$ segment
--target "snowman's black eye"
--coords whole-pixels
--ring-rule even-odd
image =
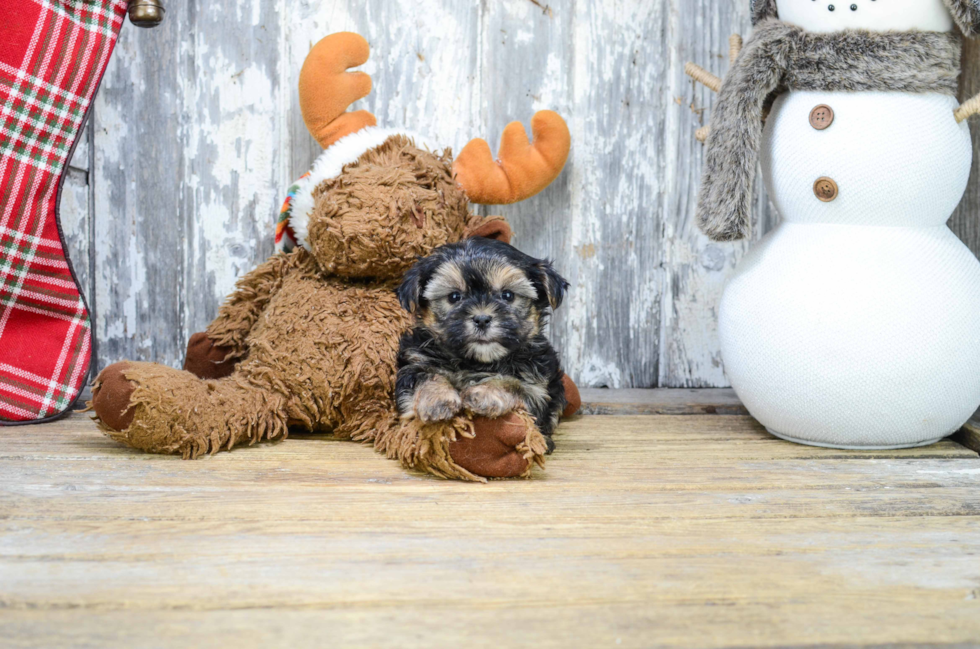
[[[857,11],[858,7],[856,4],[852,4],[850,7],[851,11]]]
[[[828,10],[832,12],[835,11],[836,8],[835,5],[829,5],[828,8]]]

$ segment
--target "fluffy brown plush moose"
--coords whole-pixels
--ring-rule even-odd
[[[289,427],[334,433],[335,437],[373,443],[376,449],[408,466],[447,478],[471,480],[529,475],[533,464],[543,464],[546,442],[527,413],[519,410],[494,421],[461,415],[449,422],[429,424],[399,420],[393,398],[399,335],[411,325],[411,315],[402,309],[393,290],[413,263],[439,246],[474,235],[509,240],[510,228],[501,217],[482,218],[470,212],[468,203],[501,204],[522,200],[545,188],[562,170],[570,148],[566,123],[555,112],[539,112],[532,118],[533,145],[518,122],[506,127],[496,162],[484,140],[472,140],[456,159],[402,130],[380,129],[367,111],[345,112],[349,104],[371,92],[370,76],[347,69],[367,62],[368,43],[357,34],[339,33],[324,38],[311,51],[300,74],[300,103],[308,129],[326,149],[309,173],[292,188],[276,240],[284,249],[243,277],[206,331],[191,337],[184,371],[152,363],[120,362],[105,368],[95,381],[91,406],[102,429],[116,441],[150,452],[182,454],[186,458],[287,436]],[[565,377],[569,414],[580,404],[574,385]]]

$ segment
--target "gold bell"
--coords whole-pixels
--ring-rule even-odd
[[[160,0],[130,0],[128,7],[128,14],[131,22],[136,26],[144,28],[150,28],[155,27],[161,23],[164,18],[165,10]]]

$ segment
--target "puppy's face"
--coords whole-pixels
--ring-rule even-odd
[[[549,262],[532,258],[505,243],[474,237],[462,242],[441,247],[410,269],[398,291],[403,307],[416,314],[418,322],[429,330],[444,349],[457,357],[470,359],[482,363],[490,363],[503,359],[540,332],[551,310],[559,305],[568,284],[554,270]]]

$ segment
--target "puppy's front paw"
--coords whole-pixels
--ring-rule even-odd
[[[465,389],[462,394],[462,404],[469,412],[492,419],[498,418],[516,409],[520,404],[520,400],[513,392],[493,383],[484,383]]]
[[[429,423],[450,420],[462,409],[462,402],[459,394],[447,381],[431,380],[420,386],[416,393],[414,406],[415,414],[422,422]]]

